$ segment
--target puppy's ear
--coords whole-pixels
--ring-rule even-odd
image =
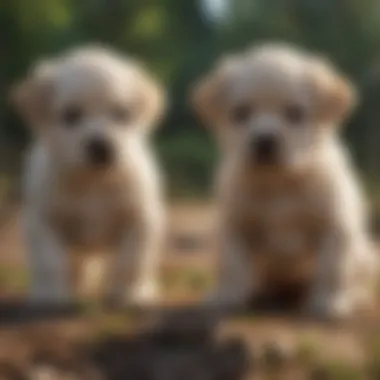
[[[209,125],[214,124],[218,119],[219,114],[222,107],[222,100],[221,94],[223,86],[223,82],[220,73],[211,73],[210,75],[202,79],[197,83],[195,85],[190,94],[190,101],[193,108],[203,122]]]
[[[318,60],[315,59],[311,66],[311,82],[316,101],[316,116],[324,122],[331,123],[339,123],[349,116],[350,113],[356,105],[357,101],[357,96],[356,91],[352,83],[335,69],[331,64],[326,61]]]
[[[16,110],[25,121],[34,128],[38,128],[47,122],[51,111],[52,79],[53,71],[54,67],[53,63],[45,61],[39,64],[33,69],[31,71],[28,76],[17,84],[11,89],[10,100]]]
[[[226,111],[226,94],[228,90],[228,82],[238,61],[238,56],[232,56],[223,59],[215,70],[199,80],[193,87],[190,92],[190,104],[203,122],[211,126],[217,124],[225,115]]]
[[[139,84],[140,95],[138,100],[139,106],[139,112],[146,125],[152,128],[158,124],[163,118],[165,114],[167,106],[167,100],[166,93],[162,85],[158,83],[158,81],[146,72],[140,71],[138,75],[139,79]]]

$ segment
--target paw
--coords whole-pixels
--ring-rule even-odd
[[[125,308],[130,307],[148,307],[155,306],[158,302],[160,293],[157,286],[152,283],[148,283],[129,288],[123,290],[125,291],[115,290],[111,291],[106,294],[103,300],[103,303],[106,308],[117,309]]]
[[[315,318],[331,320],[345,320],[349,318],[353,314],[354,310],[354,303],[351,297],[344,295],[339,295],[330,297],[325,295],[319,295],[312,298],[307,304],[305,308],[306,313],[310,316]]]
[[[152,306],[156,305],[159,299],[159,295],[160,293],[157,285],[153,283],[148,283],[140,285],[134,287],[129,297],[129,301],[132,305],[141,307],[145,307]]]

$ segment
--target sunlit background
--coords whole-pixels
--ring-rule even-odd
[[[375,202],[377,197],[377,186],[380,170],[380,0],[352,0],[342,1],[320,0],[185,0],[17,0],[2,0],[0,4],[0,44],[1,128],[3,187],[17,179],[19,157],[30,136],[7,106],[7,94],[10,86],[36,59],[54,54],[75,45],[91,42],[101,42],[140,58],[166,85],[170,98],[169,113],[155,137],[160,158],[169,181],[171,194],[177,196],[203,196],[208,193],[216,158],[215,148],[206,131],[194,118],[187,104],[187,92],[194,80],[207,70],[218,57],[263,40],[280,40],[291,41],[326,55],[339,65],[355,82],[361,93],[361,105],[348,124],[344,134],[353,150],[358,165],[362,170],[364,179]]]

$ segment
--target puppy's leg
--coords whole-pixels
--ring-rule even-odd
[[[244,303],[250,298],[257,288],[258,277],[256,275],[253,260],[249,260],[249,256],[242,244],[236,239],[232,237],[224,236],[221,242],[220,262],[219,265],[220,271],[216,289],[206,296],[206,306],[228,308],[232,308],[244,306]]]
[[[140,235],[135,244],[136,248],[136,254],[138,259],[137,264],[137,268],[136,279],[131,292],[132,298],[137,304],[145,304],[154,303],[159,298],[159,276],[160,258],[163,240],[163,223],[161,218],[154,218],[145,222]]]
[[[349,235],[336,231],[327,236],[319,255],[316,280],[307,305],[307,311],[313,315],[319,317],[324,317],[338,319],[349,317],[355,309],[357,300],[358,271],[360,264],[363,245],[359,243]]]
[[[29,262],[31,273],[31,278],[30,297],[33,302],[63,302],[68,300],[69,296],[67,269],[67,255],[68,253],[54,232],[39,216],[27,215],[25,224],[27,245]]]
[[[104,277],[105,259],[104,255],[99,254],[95,254],[88,257],[81,257],[77,258],[76,269],[77,274],[75,283],[80,294],[85,297],[94,297],[98,294],[101,289],[104,282]]]
[[[362,248],[363,255],[357,265],[358,271],[358,277],[355,285],[355,291],[359,308],[369,309],[373,307],[375,304],[378,288],[378,281],[380,272],[379,259],[377,253],[377,249],[373,243],[368,240]]]
[[[111,280],[108,297],[119,303],[132,302],[145,305],[155,301],[158,296],[158,277],[159,261],[163,235],[163,225],[161,216],[151,214],[139,219],[125,237],[118,250],[114,261],[111,268]]]

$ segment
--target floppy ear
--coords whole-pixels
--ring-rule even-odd
[[[193,108],[203,122],[209,125],[213,124],[217,121],[221,111],[223,102],[222,95],[223,82],[222,79],[218,73],[211,73],[210,75],[200,80],[191,91],[190,97],[190,101]]]
[[[316,101],[316,116],[321,120],[325,122],[336,123],[342,122],[346,118],[347,118],[357,103],[357,95],[354,87],[352,83],[335,69],[332,65],[325,61],[317,60],[312,64],[311,77],[312,86]]]
[[[190,104],[203,122],[211,126],[217,123],[226,114],[226,94],[228,90],[228,82],[230,77],[238,62],[238,56],[230,56],[223,59],[215,70],[199,80],[194,86],[190,92]]]
[[[44,62],[37,65],[30,73],[27,77],[13,87],[10,94],[10,100],[16,110],[25,121],[33,127],[37,128],[46,123],[49,118],[51,110],[52,80],[53,65],[49,62]]]
[[[147,125],[151,128],[157,125],[161,121],[165,114],[167,105],[167,99],[165,91],[162,85],[147,73],[142,71],[138,72],[139,80],[139,84],[140,95],[138,100],[139,106],[139,112],[142,118]]]

